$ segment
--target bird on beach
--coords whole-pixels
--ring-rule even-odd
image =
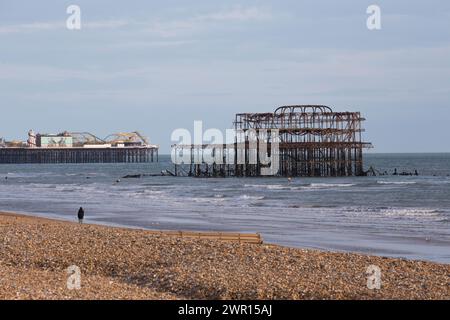
[[[84,217],[84,210],[81,206],[78,211],[78,219],[80,224],[82,224]]]

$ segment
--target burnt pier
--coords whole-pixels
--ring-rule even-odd
[[[372,147],[371,143],[363,142],[362,135],[364,131],[361,123],[365,120],[359,112],[334,112],[330,107],[319,105],[296,105],[279,107],[272,113],[240,113],[235,115],[234,128],[236,135],[234,143],[210,145],[172,145],[174,154],[183,154],[186,160],[190,154],[191,161],[175,164],[175,174],[199,177],[255,177],[267,175],[263,170],[268,167],[277,168],[270,175],[292,177],[336,177],[365,175],[363,168],[363,149]],[[262,146],[266,148],[268,152],[261,154]],[[215,158],[214,163],[203,160]],[[276,141],[271,134],[276,132]],[[272,158],[269,163],[264,160],[268,158]]]

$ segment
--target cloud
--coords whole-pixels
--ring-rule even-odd
[[[82,27],[84,27],[92,29],[104,29],[119,28],[129,26],[133,24],[133,22],[129,20],[121,19],[117,19],[119,20],[107,20],[95,21],[83,23]]]
[[[9,25],[5,26],[0,26],[0,34],[28,33],[43,31],[66,30],[66,21],[52,21],[50,22],[39,22],[24,24]],[[93,29],[106,29],[119,28],[133,24],[131,21],[121,20],[100,20],[102,21],[82,22],[82,28]]]
[[[6,91],[2,94],[14,94],[22,100],[24,96],[36,98],[33,93],[39,94],[39,98],[58,103],[65,99],[65,92],[74,92],[81,103],[88,103],[91,98],[106,105],[111,101],[132,102],[136,104],[167,103],[176,105],[180,99],[187,102],[212,101],[211,96],[225,93],[231,93],[221,102],[232,104],[237,101],[255,100],[259,103],[274,103],[302,101],[315,102],[326,101],[361,103],[415,103],[431,101],[436,104],[447,101],[449,96],[450,64],[446,58],[450,55],[450,46],[443,47],[370,51],[361,51],[331,50],[319,58],[320,51],[313,50],[297,51],[284,57],[268,59],[241,60],[203,61],[196,63],[189,61],[148,61],[141,66],[117,66],[113,68],[99,67],[85,67],[77,68],[73,66],[62,68],[48,66],[16,64],[12,65],[0,64],[0,81],[5,86],[16,83],[22,84],[17,92]],[[56,95],[53,90],[46,90],[61,85],[60,95]],[[79,86],[76,91],[66,85],[66,81]],[[110,91],[116,92],[108,97]]]
[[[103,69],[92,67],[77,68],[75,67],[56,67],[48,65],[16,64],[5,64],[0,63],[0,80],[13,81],[18,81],[32,83],[39,83],[48,82],[46,83],[58,82],[70,80],[91,81],[105,81],[117,79],[132,78],[141,78],[151,72],[151,69],[137,68],[129,68],[117,70]]]
[[[194,15],[186,18],[169,20],[157,19],[146,21],[139,21],[127,19],[118,19],[91,21],[82,20],[82,28],[91,29],[115,29],[129,27],[161,37],[173,37],[188,33],[205,29],[210,23],[225,22],[239,22],[262,21],[272,19],[272,14],[268,9],[257,7],[249,7],[235,6],[230,9]],[[29,33],[42,31],[65,30],[65,20],[60,21],[40,22],[0,26],[0,34]]]
[[[162,37],[175,37],[205,30],[212,24],[216,23],[233,22],[239,22],[241,23],[257,21],[267,21],[272,19],[273,15],[271,11],[265,8],[257,7],[248,7],[236,6],[230,9],[211,12],[204,14],[198,14],[188,18],[176,20],[156,21],[148,24],[147,32]]]
[[[257,7],[247,7],[237,6],[229,10],[225,10],[217,12],[195,16],[194,20],[199,21],[259,21],[268,20],[272,19],[273,15],[268,9]]]
[[[21,24],[5,26],[0,26],[0,34],[20,33],[24,33],[37,31],[52,30],[60,28],[64,28],[64,26],[65,26],[63,22],[35,22],[37,23]]]
[[[108,51],[111,49],[121,49],[138,48],[136,47],[145,48],[157,48],[176,47],[183,46],[195,43],[195,41],[187,40],[177,40],[164,40],[136,41],[132,41],[116,43],[112,43],[104,46],[103,48],[99,49],[99,51]]]

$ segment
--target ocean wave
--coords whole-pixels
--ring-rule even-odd
[[[247,184],[243,187],[250,188],[257,188],[271,190],[302,190],[319,189],[342,188],[355,186],[357,184],[351,183],[310,183],[312,184],[305,185],[285,184],[287,185],[279,184],[266,184],[268,185],[260,184]]]
[[[413,181],[377,181],[378,184],[387,185],[410,185],[417,184],[417,182]]]
[[[417,208],[401,208],[399,209],[386,209],[382,211],[383,214],[387,216],[392,216],[419,217],[434,217],[439,216],[441,212],[440,211],[435,209]]]
[[[231,188],[214,188],[211,190],[218,192],[234,191],[236,191],[236,188],[235,188],[229,187]]]
[[[7,178],[31,178],[44,177],[49,176],[54,177],[58,176],[59,177],[63,175],[55,173],[49,172],[9,172],[4,175],[9,177]]]
[[[343,188],[355,186],[357,184],[347,183],[334,184],[326,183],[312,183],[308,186],[306,186],[302,188],[319,189],[338,188]]]
[[[207,197],[196,197],[189,199],[193,202],[198,203],[217,203],[215,204],[220,203],[226,200],[225,198],[219,198],[213,197],[215,198]]]
[[[134,192],[137,194],[152,194],[150,195],[157,194],[161,194],[164,192],[159,190],[154,190],[144,189],[146,190],[141,190]]]
[[[262,200],[266,197],[262,196],[252,196],[244,194],[244,195],[239,196],[238,199],[245,200]]]
[[[385,217],[426,217],[436,217],[441,216],[442,211],[438,209],[426,208],[408,208],[386,207],[353,207],[351,208],[345,208],[345,211],[353,213],[359,215],[378,216]]]
[[[271,184],[266,184],[268,185],[262,184],[245,184],[244,187],[247,188],[261,188],[271,190],[286,190],[290,189],[289,185],[283,185],[275,184],[277,185]]]

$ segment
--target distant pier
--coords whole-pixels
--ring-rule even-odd
[[[26,164],[39,163],[56,164],[79,163],[137,163],[158,162],[158,148],[154,147],[127,147],[125,148],[0,148],[0,164]]]
[[[149,140],[138,132],[124,133],[117,133],[110,135],[105,139],[101,139],[90,133],[86,132],[63,132],[59,134],[36,134],[32,129],[28,133],[28,138],[27,142],[17,141],[8,142],[3,139],[0,140],[0,164],[26,164],[37,163],[56,164],[79,163],[137,163],[158,162],[158,154],[159,146],[154,144],[150,144]]]

